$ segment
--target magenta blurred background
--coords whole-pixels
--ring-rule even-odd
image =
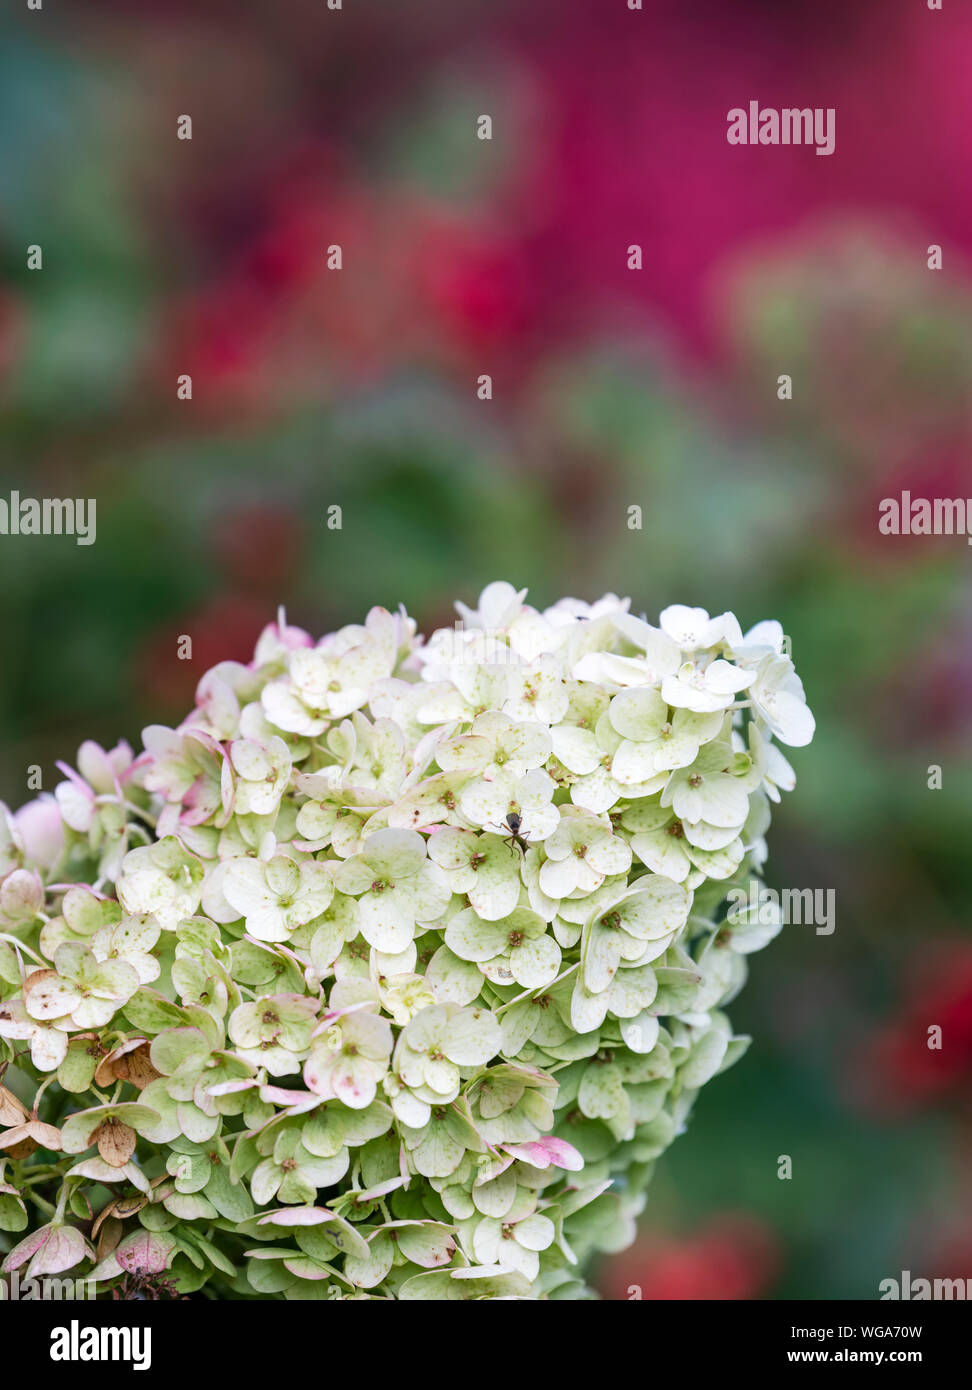
[[[640,1243],[599,1272],[605,1297],[686,1298],[873,1298],[887,1276],[972,1277],[969,1189],[972,951],[969,929],[972,708],[972,554],[962,537],[882,537],[877,505],[884,496],[971,497],[969,385],[972,362],[972,11],[955,0],[934,13],[920,0],[681,0],[519,0],[344,0],[118,4],[92,0],[9,13],[0,22],[0,387],[3,406],[0,493],[97,498],[98,544],[88,548],[3,537],[0,797],[25,800],[24,767],[72,757],[83,737],[135,739],[144,723],[179,719],[203,670],[218,659],[243,656],[280,602],[293,620],[320,631],[400,600],[428,627],[497,576],[529,585],[535,602],[619,590],[652,616],[673,600],[782,620],[819,721],[817,741],[794,758],[800,783],[772,830],[770,880],[837,890],[837,929],[831,938],[795,926],[757,958],[733,1019],[757,1041],[741,1065],[712,1086],[653,1180]],[[728,146],[726,113],[749,104],[835,108],[837,151]],[[194,636],[193,663],[173,659],[180,633]],[[26,246],[43,245],[43,274],[26,270]],[[192,402],[175,399],[179,374],[193,376]],[[644,507],[644,531],[626,529],[629,505]],[[193,141],[175,139],[179,115],[192,115]],[[926,1028],[943,1027],[943,1051],[927,1050]],[[793,1157],[793,1181],[777,1180],[779,1154]],[[475,139],[479,115],[492,116],[493,140]],[[782,373],[793,376],[793,401],[776,398]],[[327,270],[330,244],[342,245],[343,270]],[[492,376],[493,400],[476,399],[480,374]],[[643,270],[627,269],[629,245],[643,247]],[[943,247],[943,270],[927,269],[929,245]],[[343,530],[325,525],[333,504],[343,507]]]

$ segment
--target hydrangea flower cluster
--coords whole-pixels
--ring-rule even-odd
[[[263,631],[250,664],[220,663],[200,680],[195,708],[177,729],[146,728],[143,752],[85,744],[54,794],[0,817],[0,1242],[3,1271],[92,1278],[109,1291],[130,1278],[217,1297],[311,1299],[583,1298],[588,1257],[629,1244],[654,1162],[683,1127],[698,1090],[746,1049],[723,1010],[744,982],[747,957],[780,927],[725,918],[726,893],[763,867],[771,805],[795,778],[777,744],[806,745],[815,727],[778,623],[763,622],[744,635],[734,615],[670,606],[654,627],[611,594],[591,605],[569,599],[540,613],[500,581],[455,626],[420,640],[411,618],[380,609],[318,642],[283,618]]]

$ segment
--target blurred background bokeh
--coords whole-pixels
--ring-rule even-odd
[[[640,1283],[646,1298],[875,1298],[883,1277],[972,1275],[972,959],[969,789],[972,785],[972,554],[963,539],[879,536],[877,504],[883,496],[971,497],[969,384],[972,365],[972,13],[958,3],[930,13],[922,0],[645,0],[642,12],[616,0],[347,0],[339,12],[319,0],[90,0],[6,9],[0,28],[0,495],[97,498],[97,544],[0,538],[0,798],[26,800],[25,768],[41,763],[48,791],[83,738],[136,740],[145,723],[179,720],[200,674],[218,658],[244,658],[276,607],[318,633],[399,601],[428,629],[498,576],[529,586],[534,603],[620,591],[651,617],[673,600],[782,620],[819,723],[814,746],[794,753],[799,782],[771,830],[770,882],[837,890],[836,933],[791,926],[752,966],[732,1018],[758,1041],[740,1065],[706,1089],[689,1129],[658,1165],[638,1245],[599,1270],[606,1298]],[[837,153],[728,147],[725,112],[747,103],[836,107]],[[179,634],[193,635],[193,662],[174,659]],[[43,272],[26,270],[28,244],[43,245]],[[179,115],[192,115],[193,141],[175,139]],[[176,400],[179,374],[192,374],[192,401]],[[493,140],[476,140],[478,115],[492,116]],[[793,401],[776,398],[781,373],[793,375]],[[931,243],[943,245],[944,269],[926,268]],[[644,508],[643,531],[626,529],[631,504]],[[929,1025],[944,1029],[942,1052],[926,1048]],[[480,374],[493,377],[493,400],[476,399]],[[629,245],[643,246],[643,270],[627,269]],[[331,244],[343,246],[343,270],[326,269]],[[776,1178],[781,1154],[792,1156],[793,1180]],[[326,527],[332,505],[343,507],[343,530]]]

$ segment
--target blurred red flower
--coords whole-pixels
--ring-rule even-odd
[[[252,657],[256,640],[263,628],[276,614],[264,599],[235,594],[216,596],[195,611],[168,621],[150,633],[136,659],[135,678],[141,704],[161,718],[167,715],[180,720],[193,705],[196,687],[201,676],[218,662],[229,660],[248,662]],[[192,659],[178,659],[179,641],[184,635],[192,638]]]
[[[722,1214],[712,1218],[707,1226],[692,1236],[674,1237],[645,1232],[631,1249],[612,1259],[602,1270],[598,1283],[604,1297],[611,1300],[627,1300],[634,1297],[634,1288],[640,1288],[642,1300],[748,1300],[764,1293],[778,1270],[779,1255],[776,1237],[769,1227],[751,1215]]]
[[[299,519],[286,507],[260,503],[231,508],[220,517],[215,529],[215,541],[218,559],[227,578],[234,586],[263,595],[274,608],[300,566],[302,551],[302,533]]]
[[[901,1017],[880,1027],[867,1043],[854,1077],[854,1095],[863,1108],[880,1113],[891,1114],[903,1112],[939,1098],[960,1093],[972,1076],[972,949],[963,945],[936,957],[931,963],[915,962],[915,983],[903,1004]],[[932,1028],[940,1029],[941,1047],[930,1046]]]

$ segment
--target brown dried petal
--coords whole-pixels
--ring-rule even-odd
[[[7,1147],[6,1151],[10,1158],[17,1160],[22,1160],[31,1156],[38,1148],[36,1141],[29,1137],[25,1137],[21,1142]]]
[[[96,1083],[105,1087],[115,1080],[128,1081],[141,1090],[152,1081],[158,1079],[161,1075],[152,1064],[148,1042],[144,1037],[130,1040],[110,1053],[100,1063],[95,1076]]]
[[[38,985],[43,981],[57,976],[57,971],[50,967],[42,967],[33,971],[25,977],[23,987],[25,993]]]
[[[118,1119],[110,1118],[101,1123],[96,1130],[94,1137],[100,1155],[105,1162],[116,1168],[124,1167],[134,1152],[137,1139],[135,1131]]]
[[[32,1142],[32,1137],[29,1123],[25,1121],[6,1130],[0,1137],[0,1150],[7,1150],[16,1156],[15,1150],[25,1141]],[[27,1152],[32,1152],[38,1145],[33,1141],[32,1148]]]
[[[0,1125],[7,1126],[20,1125],[27,1117],[29,1112],[16,1095],[4,1085],[0,1084]]]
[[[59,1128],[33,1118],[28,1118],[21,1123],[5,1131],[0,1137],[0,1149],[5,1149],[15,1158],[27,1157],[39,1147],[57,1151],[61,1150],[61,1136]],[[29,1145],[24,1152],[24,1144]]]
[[[151,1082],[160,1078],[162,1074],[152,1065],[148,1043],[119,1059],[115,1066],[115,1074],[118,1079],[131,1082],[140,1091]]]
[[[98,1217],[92,1229],[92,1235],[97,1237],[96,1258],[99,1262],[105,1258],[114,1251],[120,1239],[124,1229],[122,1222],[113,1215],[108,1215],[110,1208],[110,1204]]]
[[[96,1236],[103,1223],[109,1220],[116,1220],[120,1223],[139,1212],[148,1203],[148,1198],[142,1194],[136,1194],[114,1198],[108,1202],[95,1219],[92,1228],[92,1235]]]
[[[41,1147],[60,1152],[62,1145],[60,1130],[55,1126],[32,1118],[27,1124],[31,1136]]]

